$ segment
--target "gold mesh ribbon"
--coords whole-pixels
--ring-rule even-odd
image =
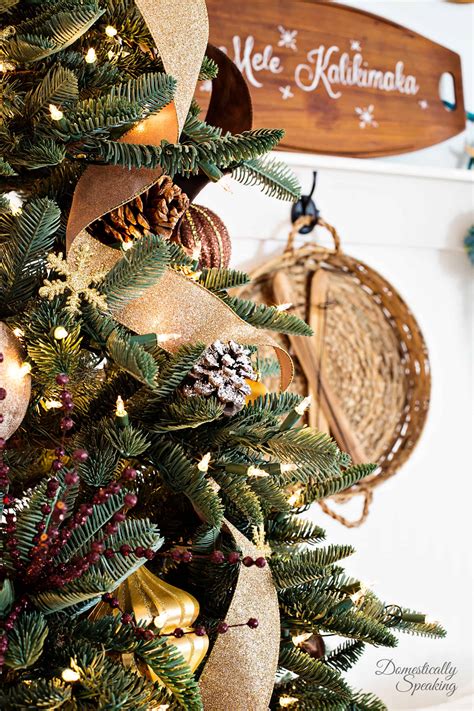
[[[253,566],[249,568],[241,565],[235,591],[226,618],[228,624],[240,624],[251,618],[258,618],[259,627],[254,630],[244,627],[232,629],[217,638],[200,678],[200,685],[205,711],[267,711],[273,689],[279,654],[280,634],[279,606],[276,591],[269,568],[259,569]],[[226,527],[245,556],[255,557],[261,554],[255,546],[226,520]]]

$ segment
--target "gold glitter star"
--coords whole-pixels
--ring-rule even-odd
[[[39,289],[39,296],[51,300],[57,296],[68,293],[65,309],[72,315],[77,315],[80,311],[81,300],[83,300],[100,310],[106,311],[108,307],[105,296],[98,291],[96,287],[104,278],[109,270],[103,270],[91,272],[89,268],[89,264],[94,255],[88,245],[84,245],[76,254],[76,265],[73,269],[64,258],[61,252],[59,255],[49,254],[46,262],[50,268],[65,279],[56,279],[52,281],[45,279],[44,286]]]

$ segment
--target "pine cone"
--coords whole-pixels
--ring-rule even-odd
[[[148,234],[157,234],[169,239],[182,215],[189,205],[188,197],[173,182],[169,176],[163,174],[154,186],[145,192],[107,214],[92,224],[89,231],[96,237],[108,243],[125,242],[133,242]]]
[[[225,405],[224,415],[233,416],[244,407],[247,397],[252,392],[245,379],[256,380],[257,376],[253,369],[249,355],[250,351],[233,341],[225,344],[218,340],[213,343],[206,351],[200,360],[193,368],[187,377],[182,388],[183,394],[188,397],[217,397],[220,402]]]

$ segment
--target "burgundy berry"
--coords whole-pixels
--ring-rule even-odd
[[[72,456],[74,460],[80,462],[84,462],[88,459],[89,455],[87,451],[84,449],[77,449],[73,452]]]
[[[224,562],[225,560],[225,556],[222,551],[216,550],[211,554],[210,558],[211,562],[215,563],[216,564],[220,564]]]
[[[155,553],[152,549],[148,548],[145,551],[144,556],[147,560],[151,560],[155,557]]]
[[[53,471],[57,472],[63,468],[63,464],[59,459],[52,461],[52,467]]]
[[[67,431],[73,428],[74,426],[74,421],[69,417],[67,416],[62,418],[60,422],[60,426],[62,430]]]
[[[173,561],[179,562],[181,559],[181,552],[178,550],[172,550],[170,555]]]
[[[111,495],[116,494],[120,492],[122,488],[121,484],[118,484],[120,483],[113,481],[115,482],[112,482],[108,485],[107,490]]]
[[[149,641],[153,639],[154,639],[155,636],[152,630],[146,629],[145,631],[144,629],[142,636],[144,640]]]
[[[192,561],[193,557],[191,551],[184,551],[182,554],[181,558],[184,563],[189,563]]]
[[[258,557],[255,561],[255,563],[256,567],[260,568],[264,568],[267,564],[267,562],[265,558],[263,557]]]
[[[65,452],[64,448],[60,447],[57,447],[55,450],[55,455],[59,458],[63,457],[65,456]]]
[[[115,551],[112,549],[106,549],[104,553],[105,557],[108,559],[110,559],[114,557],[115,555]]]
[[[66,373],[61,373],[57,375],[55,379],[57,384],[62,386],[67,384],[69,381],[69,377]]]
[[[6,440],[2,437],[0,437],[0,449],[4,449],[6,445]]]
[[[99,553],[100,554],[104,552],[105,546],[103,542],[99,541],[93,541],[91,544],[91,551],[95,553]]]
[[[121,622],[124,624],[131,624],[133,621],[133,615],[129,613],[123,613],[121,617]]]
[[[132,493],[127,493],[124,499],[124,502],[127,506],[131,508],[135,506],[137,503],[138,499],[136,495]]]
[[[240,560],[240,553],[239,553],[235,551],[228,554],[228,558],[227,559],[229,563],[233,564],[237,564]]]
[[[120,548],[120,553],[124,556],[126,557],[129,556],[132,551],[132,550],[131,546],[127,544],[123,544]]]
[[[41,507],[41,511],[43,515],[46,515],[50,513],[51,511],[51,507],[50,505],[45,503]]]
[[[250,618],[247,623],[247,626],[252,629],[256,629],[259,625],[259,623],[258,619],[254,618]]]
[[[1,401],[5,400],[6,396],[7,396],[7,392],[5,388],[1,387],[0,388],[0,399]]]
[[[176,638],[181,638],[183,637],[185,633],[183,629],[178,627],[174,630],[173,635]]]
[[[114,597],[113,596],[109,602],[109,603],[112,608],[116,609],[120,607],[120,603],[118,599]]]
[[[220,634],[225,634],[229,629],[229,625],[224,621],[220,621],[217,627],[217,632]]]
[[[67,486],[72,486],[78,483],[79,481],[79,477],[77,473],[75,472],[70,472],[65,475],[64,481]]]
[[[245,556],[242,561],[243,565],[246,567],[251,567],[254,563],[254,559],[249,556]]]
[[[194,631],[197,636],[205,636],[207,633],[206,628],[203,626],[201,625],[194,628]]]
[[[126,467],[122,473],[122,479],[125,481],[132,481],[136,479],[137,475],[137,471],[131,467]]]
[[[125,521],[126,520],[126,516],[125,514],[121,512],[118,512],[114,514],[112,520],[116,523],[121,523]]]

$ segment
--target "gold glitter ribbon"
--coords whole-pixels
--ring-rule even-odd
[[[234,594],[225,619],[228,624],[240,624],[251,618],[258,618],[259,627],[254,630],[244,627],[232,629],[217,638],[200,678],[200,685],[204,708],[208,711],[267,711],[272,693],[279,655],[280,633],[279,605],[276,591],[268,565],[263,569],[241,566]],[[227,520],[225,526],[244,556],[256,557],[262,553]]]
[[[123,325],[141,335],[151,333],[160,334],[163,339],[168,335],[170,339],[160,341],[160,345],[171,353],[176,352],[181,345],[199,342],[210,345],[216,340],[228,341],[233,340],[245,344],[253,344],[260,347],[274,347],[281,369],[281,387],[286,390],[293,376],[293,366],[290,356],[264,332],[248,324],[220,299],[202,286],[173,269],[167,269],[159,281],[122,309],[113,312],[114,318]],[[117,250],[102,244],[86,232],[82,232],[74,241],[68,255],[68,261],[73,267],[77,267],[82,248],[86,247],[90,250],[91,258],[89,262],[91,271],[110,270],[121,256]]]

